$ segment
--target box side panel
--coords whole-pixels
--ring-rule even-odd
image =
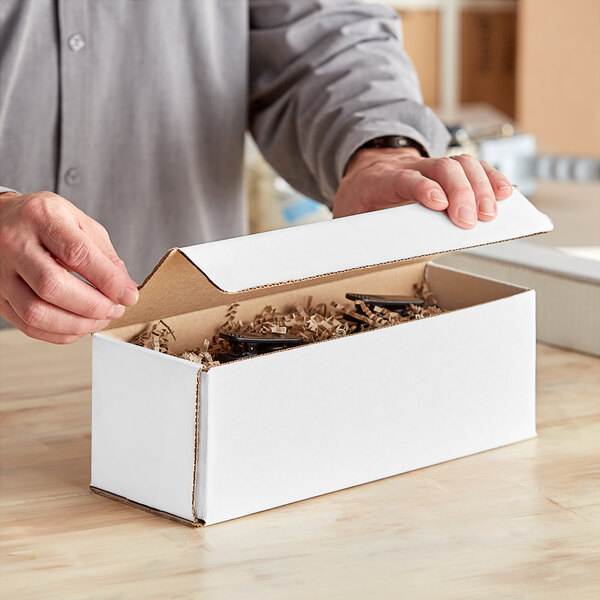
[[[425,279],[435,297],[441,306],[448,310],[453,310],[504,298],[528,290],[526,288],[498,280],[492,279],[454,268],[433,263],[428,263],[425,273]]]
[[[194,465],[196,395],[198,365],[96,334],[93,339],[92,430],[92,485],[142,504],[192,520],[192,488]]]
[[[508,298],[423,320],[218,367],[208,372],[206,508],[205,521],[213,523],[471,454],[535,436],[535,347],[534,292],[527,291]]]

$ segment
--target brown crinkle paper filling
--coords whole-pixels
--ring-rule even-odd
[[[374,307],[372,311],[361,301],[344,305],[335,302],[312,305],[310,295],[303,304],[299,303],[282,313],[268,304],[252,321],[245,323],[236,317],[239,304],[233,304],[227,309],[224,322],[219,331],[224,332],[267,334],[271,333],[290,334],[300,337],[307,343],[313,343],[429,317],[446,312],[439,305],[425,282],[413,285],[415,296],[425,300],[422,306],[410,304],[405,315],[390,311],[382,307]],[[173,330],[164,320],[148,324],[147,328],[129,341],[131,343],[202,364],[205,369],[221,364],[212,357],[231,351],[229,343],[216,335],[210,340],[205,338],[201,345],[178,354],[169,351],[169,342],[176,339]]]

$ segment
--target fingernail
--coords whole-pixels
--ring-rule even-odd
[[[476,223],[477,217],[475,211],[472,207],[468,206],[461,206],[458,212],[458,219],[462,222],[466,224],[472,225]]]
[[[438,203],[443,204],[447,204],[447,199],[443,195],[438,192],[433,191],[435,192],[432,192],[430,197],[432,201]]]
[[[495,206],[495,202],[494,202],[488,198],[483,198],[480,203],[479,210],[480,215],[483,215],[489,217],[496,217]]]
[[[499,191],[504,192],[511,191],[512,193],[513,188],[510,186],[505,184],[499,186]]]
[[[108,320],[109,319],[118,318],[122,316],[123,315],[125,310],[125,306],[121,305],[114,305],[109,311],[107,315]]]
[[[126,306],[132,306],[137,302],[139,297],[139,293],[137,289],[129,288],[124,288],[120,290],[117,299],[118,302]]]

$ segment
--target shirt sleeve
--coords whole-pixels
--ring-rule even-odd
[[[446,128],[429,108],[423,105],[419,84],[413,65],[403,49],[398,18],[392,10],[382,6],[347,0],[250,0],[250,42],[249,121],[250,130],[264,156],[291,185],[303,193],[331,206],[337,188],[349,158],[365,142],[384,135],[402,135],[418,141],[432,157],[442,155],[450,138]]]

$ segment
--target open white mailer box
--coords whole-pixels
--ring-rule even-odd
[[[192,525],[211,524],[535,437],[535,291],[431,264],[431,255],[550,231],[553,224],[517,191],[499,205],[498,218],[466,232],[451,224],[446,215],[413,205],[169,251],[140,288],[140,301],[107,329],[93,336],[92,491]],[[267,304],[283,309],[311,296],[314,302],[344,301],[345,292],[411,295],[413,284],[425,279],[446,314],[227,363],[206,370],[199,364],[128,343],[151,322],[164,319],[177,335],[169,351],[182,352],[217,334],[229,305],[239,302],[238,316],[248,321]]]

